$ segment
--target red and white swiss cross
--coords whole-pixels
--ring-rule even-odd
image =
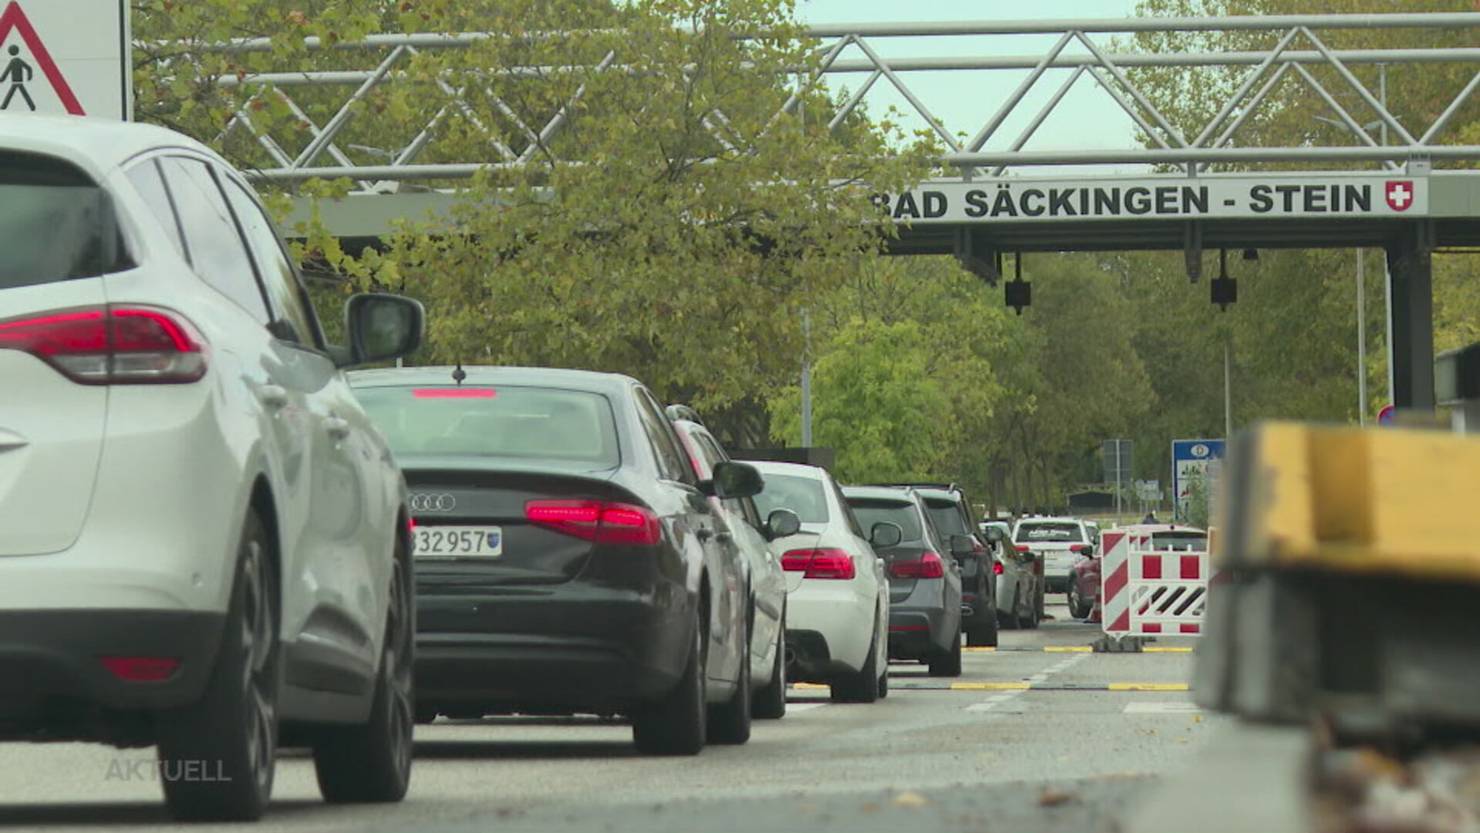
[[[1400,212],[1406,211],[1414,202],[1414,189],[1412,180],[1390,180],[1385,183],[1385,196],[1387,204],[1393,211]]]

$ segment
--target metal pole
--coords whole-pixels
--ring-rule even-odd
[[[1387,362],[1387,403],[1395,403],[1395,368],[1392,279],[1388,258],[1383,256],[1384,270],[1385,314]],[[1383,108],[1387,109],[1387,75],[1385,62],[1378,65],[1379,71],[1379,97]],[[1388,145],[1388,128],[1385,121],[1380,123],[1380,144],[1384,146]]]
[[[812,419],[810,349],[810,320],[808,310],[804,308],[802,313],[803,321],[804,349],[801,376],[801,407],[802,411],[801,420],[801,443],[803,447],[811,448],[812,444]]]
[[[1225,415],[1225,439],[1232,439],[1233,425],[1231,410],[1231,336],[1226,336],[1224,348],[1224,393]]]
[[[1116,516],[1117,524],[1121,519],[1122,510],[1121,487],[1121,482],[1122,478],[1121,471],[1121,445],[1119,439],[1111,439],[1115,449],[1115,494]]]
[[[1359,425],[1365,427],[1368,408],[1366,363],[1365,306],[1365,251],[1359,248],[1357,251],[1356,290],[1357,323],[1358,375]]]

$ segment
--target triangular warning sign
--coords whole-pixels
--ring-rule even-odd
[[[0,44],[6,42],[13,28],[19,33],[42,74],[50,84],[67,113],[80,116],[86,115],[80,103],[19,4],[19,0],[11,0],[0,17]],[[0,94],[4,94],[9,85],[23,83],[21,78],[12,78],[8,73],[0,83]],[[7,61],[11,56],[5,52],[0,52],[0,69],[8,70]]]

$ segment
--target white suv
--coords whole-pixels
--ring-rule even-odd
[[[77,118],[7,117],[0,121],[0,740],[92,740],[122,746],[158,745],[166,803],[181,818],[254,819],[270,797],[278,740],[313,746],[321,790],[329,801],[392,801],[405,795],[411,759],[413,613],[404,484],[387,448],[348,388],[342,367],[404,355],[421,341],[422,310],[415,302],[385,294],[350,298],[347,349],[327,345],[300,278],[254,193],[236,171],[200,144],[163,129]]]

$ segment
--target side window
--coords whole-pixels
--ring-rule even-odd
[[[692,484],[697,482],[691,468],[684,459],[672,426],[657,407],[652,398],[645,390],[639,389],[634,394],[641,419],[654,451],[661,475],[666,479]]]
[[[126,172],[127,177],[148,206],[179,254],[189,262],[189,256],[184,243],[173,201],[165,185],[157,164],[153,159],[135,165]]]
[[[239,222],[253,257],[259,268],[259,276],[268,296],[274,318],[287,325],[298,343],[310,346],[322,346],[316,319],[292,265],[271,222],[253,197],[237,181],[228,179],[224,187],[232,208]]]
[[[158,161],[176,207],[194,272],[206,282],[235,302],[265,326],[271,321],[263,294],[227,203],[212,173],[206,164],[197,160],[178,157],[168,157]]]

